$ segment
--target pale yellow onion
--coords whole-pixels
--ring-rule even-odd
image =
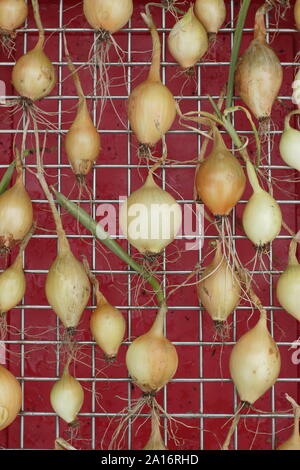
[[[168,37],[168,47],[171,54],[180,66],[187,69],[194,66],[204,55],[208,49],[208,39],[206,30],[196,17],[193,10],[193,6],[191,6],[187,13],[178,21],[175,24]]]
[[[170,194],[160,188],[154,181],[151,170],[143,186],[131,194],[122,206],[120,221],[121,228],[128,241],[143,254],[151,256],[161,253],[165,247],[173,241],[180,228],[182,220],[182,214],[180,206]]]
[[[222,246],[220,242],[217,242],[217,246],[214,258],[210,265],[204,270],[197,285],[198,298],[209,314],[214,322],[216,322],[216,327],[221,321],[221,323],[225,322],[232,311],[236,308],[239,303],[241,292],[241,287],[237,277],[232,268],[228,263],[222,251]]]
[[[22,393],[20,384],[11,372],[1,365],[0,366],[0,431],[6,428],[14,421],[18,414],[21,408],[22,404]]]
[[[195,14],[199,20],[203,25],[210,36],[215,35],[219,30],[223,24],[226,18],[226,9],[225,5],[224,0],[196,0],[194,7]]]
[[[85,101],[80,103],[76,117],[69,130],[66,136],[65,142],[65,146],[68,159],[76,176],[80,179],[88,174],[96,160],[99,154],[101,146],[100,141],[100,135],[93,123],[91,118]]]
[[[272,196],[260,187],[253,165],[248,160],[247,165],[247,172],[253,191],[253,193],[245,207],[242,220],[244,229],[247,236],[257,248],[263,247],[275,239],[281,230],[282,222],[282,216],[280,208],[278,204]]]
[[[31,200],[22,181],[22,173],[20,169],[16,182],[14,185],[0,196],[0,244],[2,248],[9,249],[17,242],[21,241],[31,228],[33,221],[33,209]]]
[[[299,110],[300,108],[300,70],[299,68],[295,76],[294,81],[292,85],[293,91],[292,99],[293,103],[297,105]]]
[[[77,379],[70,375],[69,370],[69,365],[67,364],[60,379],[55,383],[51,390],[50,397],[51,406],[59,417],[63,419],[67,423],[72,426],[78,425],[77,416],[81,409],[84,401],[84,392],[81,385]]]
[[[152,409],[151,416],[151,434],[149,439],[143,450],[168,450],[165,445],[163,440],[162,437],[160,429],[160,422],[159,413]]]
[[[296,26],[299,31],[300,29],[300,0],[296,0],[294,7],[294,14]]]
[[[292,403],[294,411],[294,424],[293,431],[290,437],[277,448],[277,450],[300,450],[300,435],[299,431],[300,417],[300,406],[290,397],[286,394],[286,397],[290,403]]]
[[[12,72],[12,83],[17,92],[23,97],[35,101],[40,99],[50,94],[56,83],[56,75],[54,67],[52,63],[43,50],[45,40],[44,31],[41,21],[39,11],[39,6],[37,0],[34,0],[33,5],[35,19],[39,32],[39,38],[35,47],[17,60]]]
[[[154,146],[169,129],[172,125],[176,115],[176,104],[173,96],[169,89],[161,83],[160,72],[160,68],[161,48],[159,36],[151,17],[143,14],[142,15],[151,32],[153,44],[153,49],[152,64],[147,79],[136,87],[129,96],[128,105],[128,116],[131,127],[139,143],[146,146]]]
[[[98,30],[102,29],[111,33],[112,34],[118,31],[127,24],[133,13],[133,0],[84,0],[83,7],[84,14],[88,22],[94,29]]]
[[[160,309],[154,322],[150,330],[145,334],[139,337],[132,342],[127,351],[126,358],[126,364],[130,375],[134,383],[146,394],[154,394],[170,381],[175,374],[178,366],[178,356],[175,348],[169,340],[164,336],[163,331],[165,317],[167,309],[164,304]]]
[[[232,350],[229,364],[231,377],[237,389],[241,401],[252,405],[258,399],[275,384],[280,372],[281,362],[279,350],[274,340],[267,329],[267,324],[266,313],[263,312],[256,325],[241,337],[235,345]]]
[[[97,301],[97,307],[93,312],[90,319],[90,326],[92,334],[97,344],[103,351],[106,357],[110,362],[116,358],[120,346],[123,341],[126,327],[125,319],[120,311],[107,302],[107,300],[98,292]]]
[[[256,12],[254,39],[251,43],[238,62],[235,77],[235,82],[238,94],[260,122],[262,126],[268,123],[271,113],[272,107],[281,87],[283,76],[282,68],[279,60],[277,56],[270,46],[266,42],[266,33],[264,21],[265,7],[263,6]]]
[[[280,153],[282,158],[285,163],[291,167],[300,171],[300,131],[290,126],[290,118],[296,112],[292,112],[287,115],[285,119],[285,126],[280,142]]]
[[[27,17],[28,13],[28,7],[25,0],[0,0],[0,30],[5,33],[10,33],[22,25]]]
[[[48,273],[45,287],[46,295],[48,302],[58,316],[65,327],[69,329],[76,329],[89,299],[91,290],[89,280],[82,264],[75,257],[71,251],[66,239],[60,237],[60,243],[58,255],[52,264]]]
[[[0,275],[0,315],[10,310],[18,305],[22,299],[25,293],[26,287],[26,280],[22,265],[22,258],[19,254],[13,264],[2,273]]]
[[[281,275],[278,281],[276,289],[276,294],[279,302],[282,307],[291,315],[300,321],[300,265],[298,262],[296,255],[297,246],[298,242],[296,240],[292,240],[289,250],[289,256],[288,265],[284,271]]]

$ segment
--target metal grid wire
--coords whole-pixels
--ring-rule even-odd
[[[213,382],[218,386],[218,382],[230,382],[230,378],[205,378],[203,371],[203,356],[204,348],[219,345],[232,346],[237,339],[236,324],[236,313],[233,317],[233,341],[213,342],[204,340],[202,311],[199,307],[200,320],[198,341],[174,341],[175,346],[195,346],[199,352],[199,375],[191,378],[176,377],[172,382],[187,382],[199,384],[200,406],[197,413],[170,413],[174,418],[197,419],[199,423],[199,449],[204,449],[204,439],[205,419],[216,418],[231,418],[238,403],[238,396],[234,391],[232,413],[224,413],[220,410],[214,413],[205,413],[205,404],[204,383]],[[46,34],[54,34],[58,36],[58,61],[53,62],[58,71],[59,94],[45,99],[58,101],[57,164],[45,164],[45,168],[57,168],[57,180],[58,190],[61,190],[61,178],[63,169],[68,166],[62,163],[62,133],[66,131],[62,121],[63,100],[75,100],[77,96],[67,96],[62,94],[63,67],[67,67],[63,50],[63,31],[80,35],[93,30],[86,28],[64,27],[64,9],[73,2],[60,0],[57,15],[57,28],[47,28],[47,18],[43,18]],[[95,377],[95,343],[91,341],[83,341],[79,344],[92,345],[91,366],[91,377],[77,377],[79,381],[91,382],[93,392],[90,412],[78,414],[91,418],[91,448],[95,449],[98,445],[96,438],[96,418],[103,416],[116,416],[117,413],[106,413],[96,412],[95,390],[99,383],[108,381],[117,382],[128,382],[128,405],[130,409],[131,395],[130,381],[127,377],[109,378]],[[120,168],[127,172],[128,194],[131,194],[132,170],[138,166],[132,163],[132,154],[133,150],[129,125],[127,129],[108,129],[101,132],[109,134],[123,133],[127,135],[128,143],[127,164],[102,164],[100,158],[94,169],[92,189],[93,199],[93,217],[96,218],[96,211],[98,204],[109,202],[119,204],[118,200],[102,200],[96,198],[96,168]],[[21,363],[19,379],[24,390],[25,381],[53,381],[53,377],[34,377],[25,375],[25,362],[24,349],[26,345],[57,345],[57,358],[56,372],[58,378],[61,370],[59,347],[59,322],[57,321],[57,340],[27,340],[22,332],[19,339],[5,341],[8,345],[13,344],[20,345]],[[130,21],[127,27],[122,30],[127,33],[128,62],[125,62],[130,93],[132,87],[131,82],[132,67],[139,65],[143,67],[151,65],[149,61],[132,62],[132,35],[148,32],[147,28],[132,28]],[[197,100],[199,111],[207,97],[201,94],[203,73],[203,67],[229,66],[229,62],[216,62],[204,61],[197,68],[197,96],[185,96],[184,100],[191,100],[191,109],[195,109]],[[128,305],[116,306],[128,313],[128,337],[131,338],[132,324],[132,313],[136,307],[144,312],[155,307],[133,305],[131,295],[133,273],[113,269],[112,274],[120,274],[127,275]],[[263,414],[252,412],[244,416],[248,418],[260,416],[272,420],[272,447],[275,448],[276,419],[293,418],[291,413],[276,413],[275,391],[273,386],[271,413]],[[166,62],[166,38],[170,29],[166,28],[166,13],[162,10],[162,28],[158,28],[162,42],[162,79],[165,84],[167,67],[175,67],[175,62]],[[265,273],[269,278],[269,286],[270,304],[266,306],[271,322],[271,332],[273,335],[273,314],[276,309],[273,304],[273,282],[272,275],[280,273],[273,266],[273,251],[271,246],[269,269]],[[24,428],[27,416],[55,416],[54,412],[43,412],[21,411],[19,448],[24,449]],[[230,22],[220,33],[230,35],[232,47],[237,2],[231,0],[226,3],[230,13]],[[192,271],[186,270],[166,270],[166,260],[164,256],[159,274],[161,274],[165,286],[168,274],[187,275]],[[46,305],[30,305],[23,302],[21,312],[21,328],[24,329],[27,309],[41,310],[50,308]],[[108,269],[96,270],[96,242],[90,235],[83,236],[93,242],[92,268],[97,276],[111,273]],[[23,53],[27,52],[28,35],[38,31],[34,28],[28,28],[26,26],[17,33],[23,35],[24,41]],[[289,168],[287,166],[272,164],[271,149],[269,144],[268,155],[268,163],[264,165],[272,176],[272,170]],[[97,122],[97,106],[96,99],[102,99],[97,94],[95,85],[95,93],[86,97],[93,101],[94,122]],[[196,310],[195,305],[188,306],[172,306],[173,311]],[[300,377],[280,377],[279,382],[300,382]],[[164,388],[163,402],[164,408],[168,413],[168,387]],[[131,425],[128,427],[128,448],[134,448]],[[166,164],[162,171],[162,187],[166,188],[166,174],[170,166]],[[22,129],[1,129],[0,133],[7,134],[22,133]],[[35,269],[27,269],[26,273],[37,275],[45,274],[47,270]],[[235,241],[245,237],[236,234],[236,223],[233,215],[233,234]],[[279,204],[300,204],[299,200],[281,199]],[[185,130],[171,130],[170,134],[187,135],[193,132]],[[297,34],[295,29],[280,28],[279,33]],[[195,168],[194,164],[172,165],[172,168]],[[10,67],[15,63],[8,60],[0,63],[0,67]],[[56,437],[60,436],[60,420],[56,417]],[[283,62],[284,67],[297,67],[297,62]],[[34,235],[33,238],[56,238],[56,235]],[[46,199],[33,199],[34,203],[47,205]],[[239,449],[238,432],[234,437],[234,448]],[[292,345],[290,341],[281,341],[277,345],[288,347]],[[112,96],[113,100],[127,100],[128,96]],[[179,204],[193,203],[193,200],[181,199]],[[281,234],[278,238],[285,239],[287,244],[290,236]],[[290,96],[279,96],[282,101],[290,100]],[[200,151],[202,138],[198,136],[198,150]],[[84,62],[74,62],[76,67],[84,66]],[[118,62],[111,62],[107,65],[119,67]],[[79,238],[84,235],[74,234],[69,238]],[[212,234],[205,237],[205,239],[216,238]],[[281,130],[273,130],[271,134],[278,134]],[[279,30],[270,28],[269,34]],[[201,247],[197,258],[201,260]],[[246,28],[245,31],[252,32],[253,28]],[[24,266],[26,266],[26,254],[24,254]],[[241,310],[251,308],[242,305]],[[49,134],[55,133],[55,130],[48,130]],[[246,135],[251,131],[242,131]],[[0,165],[1,169],[8,165]],[[96,85],[96,75],[93,83]],[[219,96],[213,96],[216,100]],[[34,168],[34,164],[28,166]],[[242,204],[247,203],[243,199]]]

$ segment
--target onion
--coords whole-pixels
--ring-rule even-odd
[[[66,38],[65,41],[65,47],[69,68],[73,76],[74,81],[79,98],[78,108],[76,117],[66,136],[65,143],[66,152],[70,163],[75,174],[79,181],[84,180],[85,176],[89,173],[99,154],[101,146],[99,133],[93,123],[88,109],[86,100],[78,74],[73,64],[67,48]]]
[[[18,60],[13,68],[12,75],[12,83],[17,92],[23,97],[35,101],[40,99],[50,94],[56,83],[56,76],[54,67],[50,60],[46,55],[43,50],[45,38],[39,12],[39,8],[37,0],[32,0],[35,18],[39,31],[39,38],[35,47],[20,58]]]
[[[128,115],[131,127],[139,142],[145,146],[154,146],[169,129],[172,125],[176,115],[176,104],[173,95],[166,86],[162,84],[160,76],[160,68],[161,48],[159,36],[150,14],[146,15],[142,14],[143,18],[150,30],[152,36],[153,46],[153,51],[152,64],[149,73],[148,78],[134,89],[129,97],[128,106]]]
[[[297,73],[296,73],[294,81],[292,85],[293,89],[293,93],[292,97],[293,103],[297,105],[300,110],[300,69],[298,69]]]
[[[256,12],[255,23],[254,39],[251,43],[238,62],[235,78],[235,82],[238,94],[260,122],[262,126],[266,125],[269,121],[273,104],[278,95],[282,83],[283,77],[282,67],[278,58],[273,50],[266,42],[266,33],[264,21],[264,16],[268,7],[263,6]]]
[[[23,24],[28,14],[28,8],[25,0],[0,0],[0,30],[6,34],[10,34]]]
[[[217,33],[223,24],[226,18],[226,9],[225,5],[224,0],[196,0],[195,5],[195,14],[199,20],[203,25],[208,33],[210,38],[214,38]]]
[[[217,242],[217,246],[214,258],[212,262],[204,271],[197,285],[198,297],[201,302],[215,323],[216,327],[218,328],[223,326],[231,312],[235,309],[239,302],[241,294],[241,288],[237,277],[232,268],[226,260],[222,252],[222,246],[220,242]]]
[[[22,260],[24,251],[30,239],[35,228],[35,225],[24,239],[20,247],[19,252],[15,260],[10,267],[0,274],[0,316],[13,308],[19,304],[23,297],[25,293],[26,287],[26,278],[24,273],[23,268]]]
[[[33,212],[31,200],[26,190],[22,180],[22,169],[20,164],[17,168],[18,175],[14,185],[0,196],[0,250],[6,250],[11,248],[16,243],[21,241],[31,228],[33,221]]]
[[[21,408],[22,404],[22,394],[21,387],[19,383],[11,372],[1,365],[0,366],[0,431],[4,429],[10,425],[14,421],[18,414]]]
[[[296,0],[294,7],[294,14],[296,26],[299,31],[300,29],[300,0]]]
[[[253,193],[246,205],[243,215],[243,225],[246,235],[254,244],[257,248],[262,248],[275,239],[281,230],[282,220],[282,216],[280,208],[278,204],[272,196],[260,187],[254,168],[250,161],[247,161],[247,172],[253,191]]]
[[[51,266],[46,280],[45,291],[48,302],[60,319],[65,327],[71,331],[76,329],[90,297],[90,284],[83,266],[75,257],[71,251],[67,240],[64,234],[59,234],[59,246],[58,255]]]
[[[208,42],[207,33],[204,27],[196,17],[193,10],[193,6],[191,6],[187,13],[175,24],[170,33],[168,39],[168,47],[171,54],[181,67],[188,69],[194,66],[204,55],[208,49]]]
[[[112,34],[118,31],[127,24],[133,12],[133,4],[132,0],[84,0],[83,7],[84,14],[88,22],[92,27],[94,29],[99,30],[101,29],[107,31]]]
[[[160,420],[158,412],[154,409],[152,409],[151,416],[151,434],[149,439],[146,445],[143,449],[144,450],[168,450],[165,445],[161,435],[160,428]]]
[[[292,403],[294,411],[294,427],[292,435],[283,443],[276,449],[278,450],[300,450],[300,435],[299,431],[300,411],[300,406],[290,397],[286,394],[286,398]]]
[[[300,301],[299,303],[300,295],[300,266],[296,256],[297,244],[297,240],[293,240],[290,244],[288,265],[285,270],[281,275],[277,284],[276,292],[278,300],[281,306],[291,315],[300,321]]]
[[[279,350],[274,340],[269,333],[267,326],[266,312],[263,311],[259,320],[255,326],[241,337],[235,345],[231,353],[229,367],[230,365],[230,373],[239,395],[242,402],[253,405],[252,404],[257,400],[269,389],[273,386],[277,379],[280,371],[281,362]]]
[[[214,145],[212,151],[208,157],[201,163],[196,176],[196,187],[198,195],[203,202],[215,216],[221,216],[228,215],[239,200],[244,191],[246,183],[246,178],[243,170],[237,159],[230,153],[226,147],[219,131],[214,127]]]
[[[119,310],[108,303],[105,297],[100,293],[98,281],[94,277],[93,284],[94,282],[97,303],[97,307],[93,312],[90,319],[90,326],[92,334],[97,344],[103,351],[107,360],[111,362],[116,358],[119,348],[124,338],[126,326],[125,319]]]
[[[178,366],[178,358],[176,350],[172,344],[164,335],[163,330],[165,317],[167,310],[166,306],[162,305],[150,330],[145,334],[139,337],[132,342],[127,351],[126,358],[126,364],[130,375],[134,383],[146,394],[154,394],[169,382],[175,374]]]
[[[120,219],[120,223],[122,230],[128,241],[144,255],[149,256],[160,254],[166,246],[172,242],[180,228],[182,220],[182,215],[180,206],[170,194],[160,188],[154,181],[151,169],[143,186],[131,194],[122,207]]]
[[[282,158],[285,163],[296,170],[300,171],[300,131],[291,127],[290,124],[290,118],[295,113],[294,111],[288,114],[285,119],[285,128],[280,141],[280,153]]]
[[[73,377],[69,374],[69,365],[68,362],[64,369],[62,376],[54,385],[51,391],[50,397],[51,405],[57,415],[71,426],[75,428],[78,424],[77,416],[82,407],[84,399],[84,392],[80,383]]]

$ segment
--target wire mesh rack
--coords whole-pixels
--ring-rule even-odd
[[[230,337],[224,341],[215,340],[212,326],[205,312],[198,305],[194,286],[179,290],[170,301],[166,329],[169,338],[178,348],[180,366],[175,378],[160,394],[160,402],[177,427],[178,447],[172,440],[168,431],[168,419],[164,417],[164,436],[169,448],[194,449],[218,449],[226,433],[226,424],[234,414],[238,401],[228,370],[228,357],[233,344],[257,317],[245,302],[233,314]],[[49,403],[49,390],[61,373],[60,330],[58,321],[45,300],[43,289],[46,274],[56,250],[56,234],[38,228],[24,256],[24,264],[28,287],[23,303],[9,314],[10,331],[6,343],[6,362],[22,384],[23,400],[21,415],[9,429],[0,433],[0,445],[5,448],[22,449],[52,448],[55,437],[66,437],[66,427],[53,411]],[[126,315],[128,340],[124,342],[117,365],[106,367],[88,331],[88,316],[93,306],[93,300],[89,306],[82,324],[79,342],[85,352],[82,361],[74,366],[74,373],[86,390],[85,404],[79,416],[82,426],[73,444],[79,448],[107,448],[109,437],[103,439],[108,427],[113,429],[115,420],[126,413],[123,409],[139,396],[139,392],[133,388],[124,365],[124,354],[130,339],[146,331],[156,312],[155,304],[150,302],[145,291],[135,299],[136,275],[106,253],[95,240],[64,215],[63,221],[75,254],[87,254],[93,271],[99,279],[106,295]],[[146,2],[134,1],[135,11],[129,25],[114,37],[125,51],[122,66],[112,50],[107,66],[119,85],[111,86],[111,95],[101,120],[102,152],[90,178],[91,198],[83,195],[82,204],[97,219],[97,210],[101,205],[103,214],[110,204],[118,211],[122,196],[127,196],[141,184],[147,168],[136,156],[136,143],[127,123],[126,102],[132,87],[141,81],[150,64],[151,38],[139,15]],[[75,112],[76,95],[68,70],[63,47],[63,35],[65,31],[74,64],[78,67],[95,123],[99,121],[99,103],[102,97],[97,94],[97,74],[92,75],[87,63],[89,51],[96,37],[83,18],[81,4],[71,0],[40,1],[40,7],[47,38],[47,52],[57,69],[58,87],[39,106],[48,112],[47,118],[56,128],[40,125],[41,136],[47,131],[47,148],[44,164],[50,182],[75,201],[72,175],[64,154],[63,139]],[[265,267],[253,271],[258,290],[268,313],[270,330],[277,342],[282,355],[282,371],[277,383],[258,403],[257,409],[243,415],[243,423],[235,433],[233,443],[234,449],[273,449],[289,430],[278,431],[292,425],[292,415],[284,398],[285,391],[299,400],[299,364],[291,359],[299,333],[298,324],[279,308],[274,293],[276,278],[285,266],[290,235],[283,230],[272,246]],[[187,81],[167,52],[166,39],[174,20],[162,9],[152,10],[162,40],[162,79],[171,89],[184,110],[208,110],[208,93],[217,100],[228,75],[235,22],[240,1],[227,0],[227,22],[220,32],[214,51],[196,67],[194,78]],[[292,13],[288,11],[286,20],[279,20],[279,28],[274,23],[274,17],[267,18],[268,36],[282,63],[286,79],[273,115],[272,141],[264,144],[265,158],[262,166],[273,179],[293,174],[278,157],[278,142],[287,108],[291,106],[291,86],[297,64],[294,59],[297,52],[298,33],[294,28]],[[193,206],[193,179],[196,163],[183,163],[195,159],[201,148],[202,137],[177,125],[167,134],[168,151],[179,164],[165,165],[160,174],[162,187],[174,193],[180,204]],[[207,226],[201,231],[202,218],[195,236],[179,235],[173,247],[167,249],[157,272],[165,287],[182,282],[207,253],[208,242],[216,237],[215,228]],[[283,180],[274,186],[275,195],[292,230],[298,230],[299,183]],[[32,173],[36,169],[34,156],[29,155],[26,161],[25,181],[38,215],[38,226],[54,229],[45,199]],[[2,152],[0,168],[5,170],[12,158],[11,145],[13,137],[22,135],[24,124],[18,113],[10,114],[3,110],[0,129]],[[121,448],[143,448],[149,432],[147,410],[136,420],[130,420]],[[243,260],[249,261],[255,252],[239,227],[240,214],[246,201],[245,197],[233,212],[232,221],[233,238]],[[29,23],[19,30],[16,41],[16,56],[26,52],[36,41],[37,31],[30,13]],[[8,99],[14,97],[10,84],[10,74],[14,61],[1,55],[0,78],[6,83]],[[254,12],[261,2],[252,2],[245,28],[243,47],[247,46],[253,33]],[[235,116],[235,126],[242,136],[251,134],[243,118]],[[197,249],[184,252],[183,248],[190,239],[199,241]],[[113,235],[131,252],[126,242],[116,231]],[[120,77],[125,71],[127,86],[120,85]],[[29,144],[33,133],[30,128],[28,135]],[[174,257],[174,249],[182,256]]]

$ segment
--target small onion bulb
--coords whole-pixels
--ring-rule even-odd
[[[176,104],[173,96],[169,89],[161,83],[160,72],[160,67],[161,47],[158,33],[151,16],[142,14],[143,18],[150,30],[152,36],[153,46],[153,52],[152,63],[149,74],[147,79],[136,87],[132,92],[129,98],[128,105],[128,116],[131,127],[141,145],[153,147],[161,138],[168,131],[172,125],[176,115]]]
[[[83,7],[84,14],[88,22],[94,29],[107,31],[112,34],[118,31],[127,24],[133,13],[133,0],[84,0]]]
[[[266,33],[264,21],[265,7],[263,6],[256,12],[254,39],[248,48],[239,60],[236,71],[235,80],[237,91],[243,101],[249,108],[260,122],[263,128],[269,121],[273,104],[277,97],[282,84],[283,76],[282,68],[279,59],[271,47],[266,42]]]
[[[289,250],[289,258],[288,265],[282,274],[281,274],[277,284],[276,293],[279,302],[282,307],[291,315],[300,321],[300,304],[299,300],[300,298],[300,264],[299,264],[296,256],[297,244],[297,240],[292,240]]]
[[[194,8],[195,10],[195,14],[199,20],[203,25],[208,33],[209,37],[214,38],[217,33],[223,24],[226,18],[226,9],[225,5],[224,0],[196,0]]]
[[[14,185],[0,196],[0,248],[9,249],[16,243],[22,240],[31,228],[33,221],[33,209],[31,200],[22,181],[22,173],[20,170],[16,181]]]
[[[211,153],[200,165],[196,175],[196,187],[198,195],[203,202],[215,216],[223,216],[228,215],[239,200],[245,190],[246,178],[243,170],[237,159],[230,153],[226,147],[219,131],[214,127],[214,145]]]
[[[290,437],[276,449],[279,450],[300,450],[300,435],[299,431],[300,417],[300,406],[290,397],[286,394],[286,397],[290,403],[292,403],[294,411],[294,428],[292,433]]]
[[[123,341],[126,327],[125,319],[119,310],[108,303],[98,290],[97,297],[97,307],[93,312],[90,319],[90,326],[92,334],[99,347],[103,350],[105,357],[108,361],[113,361],[116,357],[120,346]]]
[[[14,421],[18,414],[21,408],[22,404],[22,393],[20,384],[11,372],[1,365],[0,366],[0,431],[6,428]]]
[[[50,395],[51,406],[58,416],[71,426],[74,427],[78,425],[77,416],[81,409],[84,401],[84,392],[82,387],[78,380],[70,375],[69,370],[69,365],[67,364],[60,379],[53,385]]]
[[[147,256],[157,255],[161,253],[165,247],[173,241],[180,228],[182,220],[181,208],[174,198],[168,193],[160,188],[154,181],[151,170],[143,186],[131,194],[122,207],[120,219],[121,228],[127,239],[139,252]]]
[[[169,340],[164,336],[163,331],[164,321],[167,309],[164,304],[160,309],[154,322],[150,330],[145,334],[139,337],[132,342],[127,351],[126,358],[126,364],[130,375],[134,383],[146,394],[154,394],[170,381],[176,372],[178,364],[178,356],[175,348]]]
[[[71,251],[67,241],[61,238],[59,242],[60,243],[58,255],[52,264],[48,273],[45,287],[46,295],[48,302],[67,329],[76,329],[89,299],[91,290],[89,280],[83,266],[75,257]]]
[[[25,0],[0,0],[0,30],[6,34],[10,34],[23,24],[28,14],[28,7]]]
[[[292,168],[296,169],[296,170],[300,171],[300,131],[290,126],[290,119],[293,114],[299,114],[299,111],[294,111],[288,114],[285,119],[285,126],[280,142],[280,153],[282,158],[284,162]]]
[[[268,390],[275,384],[280,372],[281,362],[279,350],[274,340],[267,329],[267,324],[266,313],[264,312],[255,326],[241,337],[235,345],[231,353],[229,366],[231,376],[239,394],[241,401],[251,405],[263,395]]]
[[[279,205],[271,195],[260,187],[255,171],[251,162],[247,161],[247,169],[249,180],[253,189],[253,193],[246,205],[243,215],[243,226],[246,234],[256,247],[261,248],[274,240],[280,232],[282,224],[282,215]]]
[[[193,10],[193,6],[191,6],[187,13],[174,25],[168,37],[168,47],[171,54],[182,68],[188,69],[194,66],[204,55],[208,49],[208,40],[207,33],[204,27],[196,17]]]
[[[201,302],[215,323],[216,327],[222,326],[227,319],[231,312],[235,309],[239,302],[241,294],[241,289],[240,284],[236,275],[226,260],[222,252],[222,246],[220,242],[217,242],[217,246],[214,258],[212,262],[204,271],[197,285],[198,297]]]
[[[298,109],[300,109],[300,68],[296,73],[294,81],[292,85],[293,91],[292,99],[293,103],[297,105]]]
[[[22,266],[22,258],[19,254],[13,264],[2,273],[0,275],[0,315],[7,312],[18,305],[22,299],[25,293],[26,287],[26,280],[24,272]]]

